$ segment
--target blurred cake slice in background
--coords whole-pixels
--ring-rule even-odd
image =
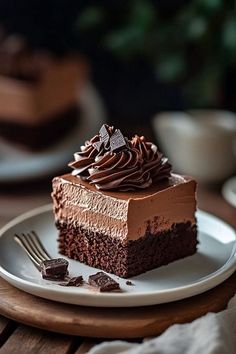
[[[83,88],[84,84],[87,80],[87,66],[85,60],[77,56],[68,55],[61,57],[56,57],[49,53],[30,49],[25,42],[23,38],[15,35],[8,36],[0,35],[0,137],[10,142],[31,150],[40,150],[52,145],[65,135],[71,131],[78,120],[79,113],[78,104],[78,92]]]

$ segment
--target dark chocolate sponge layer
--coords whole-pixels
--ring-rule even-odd
[[[128,278],[169,263],[181,258],[194,254],[197,248],[197,228],[189,222],[185,223],[174,224],[170,230],[153,235],[147,231],[145,236],[133,241],[131,240],[124,244],[118,239],[98,233],[91,233],[81,228],[74,228],[70,225],[58,221],[56,225],[59,231],[59,252],[69,258],[78,260],[90,266],[101,269],[107,272],[112,273],[124,278]]]

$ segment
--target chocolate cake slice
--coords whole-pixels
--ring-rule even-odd
[[[196,205],[195,193],[196,189],[196,182],[191,178],[173,174],[169,163],[152,143],[147,142],[145,138],[135,136],[131,141],[123,137],[121,132],[111,127],[106,126],[101,129],[100,134],[85,143],[80,152],[75,154],[75,160],[70,164],[74,169],[73,173],[54,178],[53,183],[53,197],[56,225],[59,231],[59,253],[92,266],[125,278],[131,277],[195,253],[197,248],[197,232],[195,215]]]
[[[32,48],[28,45],[23,37],[16,35],[2,35],[2,37],[0,32],[0,138],[19,147],[25,149],[33,151],[39,151],[54,145],[61,139],[72,132],[79,120],[80,114],[78,107],[78,95],[87,77],[87,73],[86,64],[82,58],[69,55],[58,57],[42,50]]]

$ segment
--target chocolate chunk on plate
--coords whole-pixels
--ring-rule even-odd
[[[89,285],[90,285],[96,288],[101,292],[106,292],[116,290],[120,290],[120,288],[119,283],[118,283],[113,279],[104,273],[103,272],[99,272],[95,274],[90,276],[89,275],[88,281]]]
[[[126,283],[127,285],[132,286],[135,284],[129,280],[127,280]]]
[[[83,284],[83,277],[81,276],[76,276],[78,277],[74,277],[70,279],[65,283],[62,283],[59,285],[64,286],[72,286],[77,287]]]
[[[68,273],[68,268],[69,262],[63,258],[56,258],[58,259],[53,259],[42,261],[40,265],[41,274],[44,279],[53,280],[63,280]]]

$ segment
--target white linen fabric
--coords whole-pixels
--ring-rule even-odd
[[[89,354],[236,354],[236,294],[229,303],[227,309],[218,313],[209,313],[202,317],[197,319],[190,323],[184,324],[175,324],[168,328],[164,333],[157,337],[139,344],[122,341],[118,341],[104,342],[92,348],[89,352]]]

